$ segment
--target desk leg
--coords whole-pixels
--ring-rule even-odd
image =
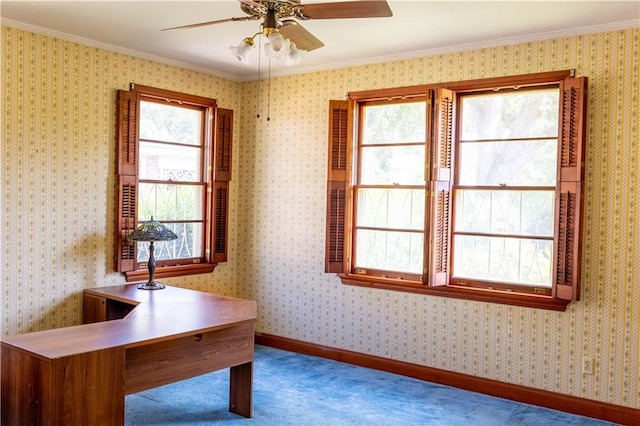
[[[248,418],[252,418],[252,379],[253,373],[252,362],[247,363],[230,368],[230,379],[229,402],[229,411]]]

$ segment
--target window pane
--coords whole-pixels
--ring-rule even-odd
[[[554,212],[554,191],[521,191],[499,190],[456,190],[455,207],[455,231],[462,232],[509,234],[537,236],[553,236]]]
[[[203,227],[202,223],[170,223],[172,224],[164,224],[177,235],[179,239],[168,241],[159,241],[154,243],[154,258],[158,261],[194,258],[198,258],[202,256],[203,237]],[[139,263],[147,262],[149,258],[149,243],[138,242],[138,254],[137,258]]]
[[[558,125],[559,91],[556,87],[551,89],[529,90],[519,92],[472,95],[464,96],[462,104],[462,129],[461,140],[494,139],[506,139],[558,137]]]
[[[453,273],[455,277],[490,281],[509,282],[524,285],[551,287],[552,270],[552,250],[553,242],[548,240],[469,236],[456,235],[454,239],[455,244]]]
[[[361,150],[361,171],[360,184],[381,184],[424,185],[424,160],[425,152],[424,145],[418,146],[378,147],[366,147]]]
[[[557,139],[535,140],[537,141],[474,142],[460,143],[459,174],[459,185],[496,185],[505,184],[511,186],[555,186],[557,171]]]
[[[201,173],[201,149],[198,147],[191,147],[171,145],[147,142],[140,142],[139,175],[139,179],[160,180],[167,180],[196,182],[202,180]]]
[[[197,110],[174,105],[164,104],[154,102],[140,101],[140,139],[180,143],[192,145],[201,145],[202,112]]]
[[[138,211],[138,221],[149,220],[152,215],[158,221],[167,220],[202,220],[204,193],[204,187],[199,185],[156,184],[140,182],[139,185],[139,191],[138,198],[139,202]]]
[[[423,234],[410,232],[392,232],[365,230],[358,230],[356,234],[357,244],[355,266],[359,268],[369,268],[418,274],[422,274],[423,258]]]
[[[424,101],[416,102],[386,105],[366,106],[363,110],[363,115],[362,119],[364,124],[362,138],[362,144],[383,144],[414,142],[424,142],[426,137],[426,104]]]
[[[423,230],[424,226],[425,191],[416,189],[391,189],[369,188],[359,188],[357,196],[358,213],[357,222],[358,226]]]

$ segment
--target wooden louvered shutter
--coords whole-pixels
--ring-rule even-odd
[[[451,201],[451,179],[453,127],[454,119],[453,115],[454,107],[454,92],[447,89],[436,89],[432,95],[433,114],[432,125],[432,135],[434,143],[431,155],[430,194],[428,205],[430,209],[430,222],[429,227],[431,236],[429,284],[433,286],[447,285],[449,281],[449,272]]]
[[[581,220],[583,207],[582,190],[584,179],[584,164],[586,141],[586,109],[587,77],[568,78],[563,81],[560,88],[561,94],[559,141],[560,145],[559,151],[560,180],[556,202],[557,246],[555,272],[555,296],[560,299],[569,300],[579,300],[580,261],[581,241]]]
[[[117,141],[118,168],[116,172],[119,175],[137,175],[138,157],[137,141],[138,125],[138,96],[136,91],[130,91],[118,90]]]
[[[219,181],[231,181],[232,139],[233,125],[233,110],[218,108],[216,114],[217,114],[216,127],[215,158],[214,180]]]
[[[135,270],[136,257],[135,243],[125,239],[136,227],[136,211],[138,151],[137,146],[138,100],[137,92],[118,90],[117,132],[117,153],[118,159],[116,172],[118,176],[117,209],[115,245],[116,267],[117,272],[125,272]]]
[[[135,242],[126,240],[127,236],[135,229],[136,221],[137,176],[121,175],[118,178],[118,192],[117,209],[118,213],[117,222],[116,247],[116,266],[118,272],[123,272],[135,270],[136,257]]]
[[[212,261],[215,263],[226,262],[228,253],[228,223],[229,183],[231,179],[232,147],[233,119],[233,110],[217,108],[216,113],[216,124],[215,135],[216,133],[213,178],[213,188],[212,186],[214,208],[213,215],[213,252]]]
[[[348,183],[347,171],[348,137],[348,101],[332,100],[329,104],[329,132],[328,165],[327,202],[326,229],[325,265],[325,273],[340,273],[345,272],[345,255],[347,251],[345,246],[347,189]]]

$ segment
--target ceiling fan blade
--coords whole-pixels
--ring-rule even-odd
[[[308,31],[297,22],[292,20],[283,21],[283,26],[277,30],[286,38],[289,39],[295,43],[298,49],[307,51],[311,51],[324,46],[324,43],[317,39],[313,34]]]
[[[259,18],[256,16],[248,16],[244,17],[235,17],[219,20],[205,22],[173,27],[165,28],[160,31],[165,31],[179,29],[183,29],[194,28],[211,25],[229,22],[255,20]]]
[[[305,4],[302,10],[304,17],[312,19],[330,19],[353,18],[390,17],[393,15],[391,10],[386,0],[364,0],[360,1],[353,1],[326,3],[317,3]]]

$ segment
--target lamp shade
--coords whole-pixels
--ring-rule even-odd
[[[285,65],[290,66],[299,64],[304,55],[304,51],[298,49],[295,43],[291,41],[289,52],[285,60]]]
[[[286,58],[289,53],[290,45],[290,40],[284,38],[279,32],[275,32],[267,37],[267,42],[264,46],[265,55],[270,58],[278,59],[282,59]]]
[[[154,241],[163,241],[174,240],[178,238],[176,234],[161,223],[153,219],[151,215],[151,220],[143,222],[130,234],[127,236],[127,240],[132,241],[136,241],[149,242],[149,259],[148,264],[149,278],[148,282],[137,286],[138,289],[147,290],[159,290],[166,287],[162,284],[154,281],[154,274],[156,267],[154,252]]]
[[[230,50],[236,59],[242,63],[249,65],[250,64],[249,55],[251,49],[254,45],[252,40],[250,38],[246,38],[236,46],[231,46]]]
[[[146,242],[174,240],[178,238],[176,234],[161,223],[154,220],[152,215],[151,220],[143,222],[130,234],[127,236],[127,240],[132,241],[142,241]]]

